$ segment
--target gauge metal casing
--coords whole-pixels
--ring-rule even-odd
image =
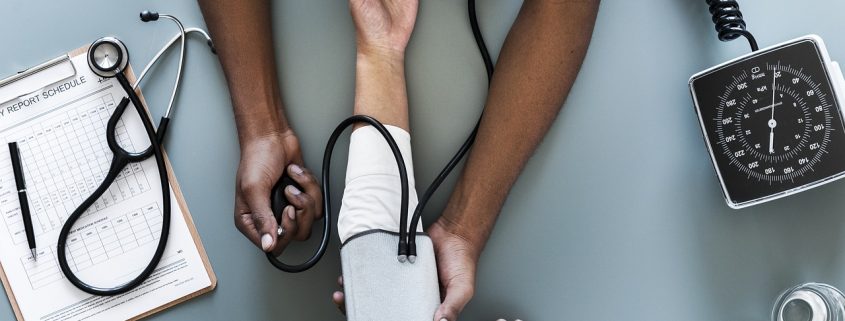
[[[695,74],[689,79],[689,86],[705,142],[728,206],[738,209],[777,199],[816,187],[841,178],[845,175],[845,122],[842,117],[843,77],[838,64],[831,60],[822,39],[815,35],[808,35],[750,53]]]

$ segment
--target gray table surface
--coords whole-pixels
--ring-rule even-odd
[[[689,75],[748,51],[745,42],[719,43],[702,0],[603,1],[590,50],[564,109],[513,190],[480,263],[476,296],[464,313],[464,320],[522,319],[527,320],[767,320],[775,296],[785,288],[804,281],[819,281],[845,287],[845,258],[842,254],[845,183],[841,182],[738,212],[725,205],[703,142],[686,85]],[[232,226],[234,172],[238,162],[238,148],[226,86],[217,60],[197,41],[191,42],[180,101],[166,144],[175,171],[220,282],[216,291],[157,315],[153,320],[341,320],[329,299],[340,270],[336,242],[316,269],[297,275],[278,273]],[[485,75],[469,30],[463,1],[428,0],[422,3],[416,30],[408,51],[407,66],[418,188],[426,185],[463,139],[479,111],[485,96]],[[351,112],[354,76],[354,31],[345,0],[277,1],[274,10],[275,45],[286,109],[301,139],[307,164],[314,169],[320,164],[323,146],[333,126]],[[127,42],[136,66],[146,62],[175,30],[169,23],[145,24],[137,20],[137,12],[147,8],[178,15],[188,26],[204,25],[195,1],[139,1],[6,1],[2,2],[0,74],[9,74],[105,35],[115,35]],[[843,1],[745,0],[742,8],[762,47],[813,32],[825,38],[833,58],[845,59],[845,22],[839,19],[845,8]],[[520,6],[520,1],[489,0],[479,3],[481,26],[495,57]],[[176,59],[172,55],[143,88],[155,115],[161,115],[169,93]],[[445,202],[451,179],[434,201],[425,219],[431,221]],[[9,304],[0,304],[0,320],[13,319]],[[290,257],[302,257],[312,248],[304,245],[290,252]],[[337,173],[345,160],[345,150],[338,149]],[[339,191],[342,174],[333,180]]]

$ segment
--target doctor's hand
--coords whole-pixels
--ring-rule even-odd
[[[442,302],[435,312],[433,321],[455,321],[468,302],[473,297],[477,262],[481,251],[479,247],[460,235],[451,228],[451,223],[441,217],[426,231],[433,242],[438,272]],[[341,289],[332,293],[332,301],[345,316],[345,295],[343,291],[343,277],[338,277],[338,284]]]
[[[359,54],[387,56],[391,58],[402,58],[415,24],[418,7],[418,0],[350,0],[349,4],[351,13],[356,29],[357,48]]]
[[[459,234],[448,220],[441,216],[427,231],[433,243],[436,260],[442,300],[441,304],[436,311],[434,321],[440,321],[444,320],[453,321],[457,320],[458,316],[474,295],[474,289],[477,263],[482,249]]]
[[[235,226],[254,244],[264,251],[279,254],[291,240],[306,240],[310,235],[312,222],[321,217],[321,193],[317,181],[311,173],[304,168],[298,139],[291,129],[284,132],[245,141],[241,143],[241,159],[237,174],[234,218]],[[270,194],[272,188],[282,175],[286,169],[289,176],[301,186],[303,191],[291,186],[285,190],[286,198],[291,205],[283,210],[282,226],[284,230],[283,237],[277,237],[278,225],[271,209]]]

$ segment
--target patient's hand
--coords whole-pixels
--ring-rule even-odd
[[[418,0],[350,0],[349,4],[352,17],[356,27],[357,44],[359,53],[396,56],[402,57],[414,27],[418,6]]]

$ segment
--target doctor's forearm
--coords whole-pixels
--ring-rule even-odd
[[[199,4],[213,40],[228,84],[241,144],[254,139],[286,133],[289,129],[284,113],[277,78],[271,23],[271,2],[263,0],[249,1],[232,1],[198,0]]]
[[[475,244],[478,256],[490,234],[509,191],[527,161],[550,127],[563,104],[574,82],[588,47],[599,4],[599,0],[589,1],[525,1],[523,6],[502,48],[488,95],[486,109],[480,125],[478,135],[461,176],[444,212],[442,220],[445,228]]]

